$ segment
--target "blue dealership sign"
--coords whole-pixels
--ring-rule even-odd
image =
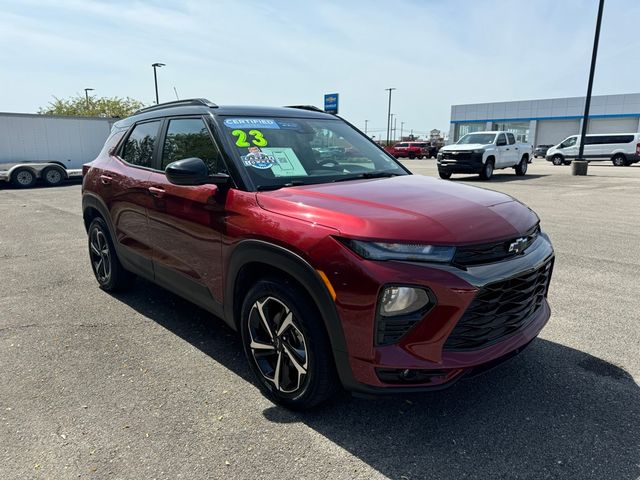
[[[333,114],[338,114],[338,96],[337,92],[332,94],[324,94],[324,108],[325,112]]]

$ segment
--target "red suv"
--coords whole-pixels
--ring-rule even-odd
[[[421,176],[415,176],[348,122],[310,107],[273,108],[217,106],[205,100],[190,100],[152,106],[116,123],[100,155],[84,169],[82,201],[91,264],[100,287],[108,291],[129,287],[137,274],[205,308],[240,332],[247,359],[264,394],[289,408],[308,408],[325,400],[342,385],[349,390],[366,393],[420,391],[441,388],[495,364],[520,351],[539,334],[551,314],[546,298],[554,259],[553,249],[534,211],[505,194]]]
[[[394,145],[391,149],[390,153],[396,158],[406,157],[412,159],[416,158],[421,159],[425,157],[429,158],[431,155],[431,148],[429,143],[423,142],[402,142]]]

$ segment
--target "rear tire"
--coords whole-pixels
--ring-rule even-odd
[[[528,167],[528,162],[526,156],[523,156],[519,164],[515,166],[515,172],[517,176],[523,176],[526,174]]]
[[[487,160],[483,167],[481,172],[480,173],[480,178],[484,180],[489,180],[492,178],[494,169],[494,161],[492,160]]]
[[[100,217],[95,217],[91,223],[88,230],[88,238],[89,254],[92,268],[97,281],[101,289],[109,292],[122,291],[130,287],[135,279],[135,275],[124,269],[119,260],[107,227],[105,221]]]
[[[411,152],[409,152],[408,157],[410,159],[415,159],[416,156],[415,153]]]
[[[562,156],[560,155],[555,155],[552,157],[552,161],[553,165],[559,166],[563,164],[564,162],[564,160]]]
[[[15,187],[22,188],[28,188],[34,186],[36,182],[36,176],[34,172],[28,168],[22,167],[16,169],[11,176],[11,182]]]
[[[314,407],[331,397],[339,387],[329,339],[319,312],[304,290],[283,278],[266,278],[257,282],[248,292],[243,302],[240,321],[240,327],[245,354],[262,393],[272,401],[294,410],[304,410]]]
[[[61,184],[66,180],[67,176],[66,172],[60,167],[52,166],[44,169],[42,173],[42,179],[47,186],[57,186]]]
[[[447,171],[442,170],[438,170],[438,175],[439,173],[440,178],[445,179],[450,179],[450,178],[452,175],[452,173]]]
[[[614,166],[625,166],[626,162],[626,158],[623,154],[617,154],[612,157],[612,162]]]

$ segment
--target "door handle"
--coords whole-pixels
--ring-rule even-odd
[[[149,187],[148,190],[153,197],[162,198],[165,194],[165,190],[161,188],[155,187]]]
[[[105,175],[100,175],[100,180],[103,185],[110,185],[112,182],[113,178],[109,176]]]
[[[504,149],[507,150],[507,151],[511,149],[509,148]]]

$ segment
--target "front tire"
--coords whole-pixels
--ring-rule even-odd
[[[517,176],[524,176],[526,173],[528,169],[528,162],[526,156],[523,156],[519,164],[515,166],[515,172]]]
[[[555,155],[552,157],[552,161],[553,165],[559,166],[563,164],[564,161],[562,156],[560,155]]]
[[[481,172],[480,173],[480,178],[484,180],[488,180],[492,178],[494,169],[494,165],[493,160],[487,160],[483,167]]]
[[[95,217],[90,225],[88,232],[88,242],[91,265],[95,276],[101,289],[110,292],[120,291],[128,289],[136,278],[131,272],[124,269],[119,260],[105,222],[101,217]]]
[[[439,173],[440,178],[445,179],[450,179],[452,175],[452,173],[447,171],[442,170],[438,170],[438,175]]]
[[[294,410],[305,410],[318,405],[334,394],[338,385],[329,339],[319,312],[304,290],[286,280],[275,278],[259,280],[247,293],[242,306],[240,322],[243,346],[248,361],[263,394],[272,401]]]

